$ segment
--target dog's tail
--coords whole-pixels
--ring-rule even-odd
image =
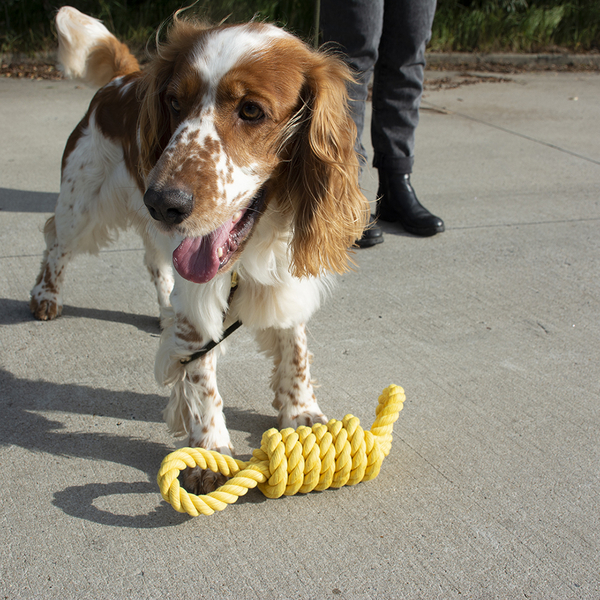
[[[88,16],[72,7],[64,6],[58,11],[55,20],[59,43],[58,56],[61,70],[67,77],[83,79],[87,83],[93,86],[101,87],[116,77],[139,71],[139,65],[137,60],[131,53],[125,44],[118,41],[99,20]]]

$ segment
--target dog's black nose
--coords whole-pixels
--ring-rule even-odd
[[[144,202],[153,218],[168,225],[174,225],[180,223],[190,215],[193,209],[194,204],[193,195],[182,190],[176,189],[169,189],[159,191],[153,188],[149,188],[144,195]]]

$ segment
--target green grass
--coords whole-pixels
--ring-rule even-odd
[[[596,0],[574,0],[570,2],[523,0],[440,0],[434,23],[431,49],[438,51],[471,51],[488,52],[492,51],[527,52],[536,52],[560,49],[575,51],[588,51],[600,48],[600,2]]]
[[[437,51],[514,51],[535,52],[559,49],[574,51],[600,50],[600,0],[439,0],[430,48]],[[57,0],[0,0],[0,51],[31,53],[55,48],[56,42],[51,23],[57,8],[67,3],[102,20],[114,33],[140,51],[152,39],[154,32],[160,24],[187,3],[177,0]],[[199,0],[189,11],[215,22],[227,18],[234,23],[255,17],[276,22],[287,27],[308,41],[312,38],[315,0]]]

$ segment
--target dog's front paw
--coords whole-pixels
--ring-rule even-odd
[[[62,311],[62,305],[56,300],[44,298],[37,298],[33,296],[30,301],[30,310],[36,319],[45,321],[47,320],[51,320],[61,315]]]
[[[278,424],[280,429],[291,428],[295,429],[301,426],[311,427],[317,423],[328,424],[328,418],[318,410],[309,410],[295,415],[291,414],[280,413],[278,417]]]
[[[216,473],[210,470],[204,470],[196,467],[194,468],[188,468],[181,472],[180,477],[181,484],[187,492],[198,495],[211,493],[221,486],[227,481],[227,477],[219,473]]]

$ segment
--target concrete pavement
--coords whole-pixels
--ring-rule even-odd
[[[99,256],[77,258],[66,276],[64,317],[46,324],[31,319],[27,297],[36,277],[44,245],[40,231],[57,198],[61,152],[67,137],[84,111],[93,91],[71,82],[0,80],[0,408],[0,455],[1,491],[0,598],[12,599],[307,599],[600,598],[600,280],[600,73],[533,73],[509,76],[510,80],[426,92],[418,133],[414,185],[423,203],[446,221],[447,232],[429,239],[418,239],[387,223],[385,244],[356,253],[358,271],[339,278],[337,289],[308,327],[320,405],[333,418],[353,412],[368,428],[379,392],[392,381],[406,388],[407,401],[395,428],[394,444],[377,480],[353,487],[269,501],[256,491],[219,514],[194,519],[180,515],[161,500],[154,478],[161,460],[175,445],[160,417],[169,393],[153,382],[153,360],[159,333],[154,291],[142,263],[142,246],[136,235],[128,234]],[[242,328],[219,365],[219,383],[236,452],[246,457],[276,420],[268,387],[270,363],[255,354],[253,341]],[[366,173],[364,185],[371,200],[376,192],[375,173]],[[449,73],[427,73],[432,79]]]

